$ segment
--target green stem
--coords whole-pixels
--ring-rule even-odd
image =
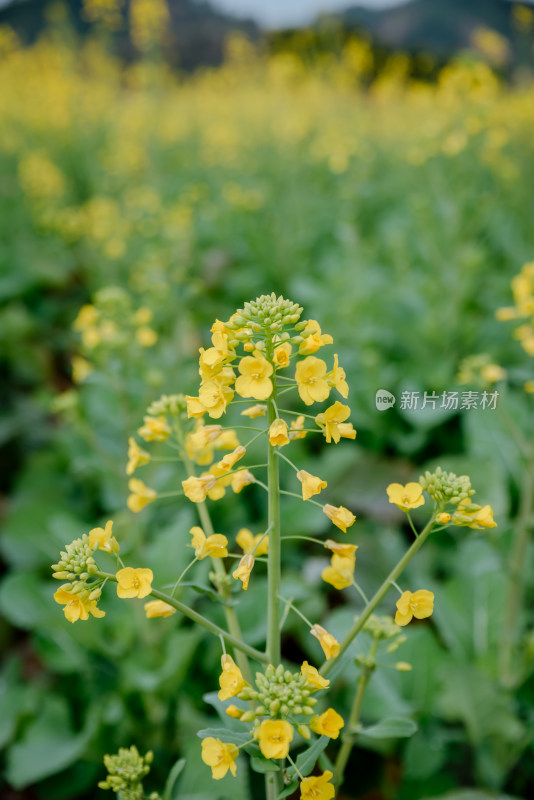
[[[218,579],[217,584],[217,591],[224,601],[224,613],[227,626],[232,638],[243,643],[243,639],[236,611],[234,607],[227,604],[229,592],[225,585],[227,573],[224,565],[220,559],[212,559],[213,568]],[[236,662],[246,682],[252,685],[253,679],[249,663],[242,647],[235,651]],[[196,504],[202,527],[207,537],[214,534],[214,530],[209,511],[205,502]],[[196,476],[194,464],[188,456],[181,427],[177,424],[176,429],[181,446],[183,460],[188,476]]]
[[[342,785],[344,772],[357,735],[353,732],[359,722],[362,703],[365,690],[368,684],[374,668],[370,665],[363,668],[359,678],[356,692],[354,698],[347,725],[347,732],[343,737],[343,742],[336,759],[334,770],[334,782],[337,790]],[[378,640],[374,639],[369,654],[370,664],[374,659],[378,645]]]
[[[358,634],[362,629],[369,618],[383,599],[393,584],[422,545],[426,541],[433,528],[434,514],[418,537],[390,573],[375,594],[367,604],[361,615],[357,618],[353,626],[340,645],[340,649],[336,659],[332,659],[324,663],[320,670],[321,675],[327,675],[337,661],[344,653]]]
[[[155,598],[161,600],[171,606],[184,615],[210,632],[219,637],[223,637],[226,642],[230,644],[239,651],[251,658],[261,663],[266,663],[267,659],[265,654],[248,645],[230,633],[221,628],[188,606],[182,603],[171,596],[157,590],[152,589],[150,594]],[[116,576],[112,574],[99,571],[96,575],[117,582]]]
[[[524,592],[526,557],[531,534],[534,499],[534,464],[532,460],[524,466],[522,486],[520,508],[514,529],[511,554],[508,568],[504,623],[502,629],[499,665],[500,682],[505,688],[509,689],[515,686],[520,675],[520,671],[516,669],[518,661],[515,651],[522,627],[521,622],[521,613]]]

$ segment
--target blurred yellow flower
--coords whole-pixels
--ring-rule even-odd
[[[195,550],[195,555],[200,561],[208,556],[212,558],[224,558],[229,554],[227,549],[228,541],[225,535],[219,534],[213,534],[207,537],[202,528],[198,526],[194,526],[189,530],[192,537],[192,545]]]
[[[296,419],[292,421],[290,425],[289,438],[291,440],[301,439],[306,438],[307,432],[303,430],[305,422],[305,417],[302,415],[298,415]]]
[[[172,431],[164,416],[155,417],[145,416],[144,419],[144,425],[138,429],[138,434],[146,441],[152,441],[163,442],[168,438]]]
[[[313,356],[309,356],[297,363],[295,375],[299,394],[302,400],[306,405],[310,405],[316,402],[322,402],[328,398],[330,391],[330,387],[326,379],[327,366],[324,361]]]
[[[334,365],[333,370],[327,373],[327,379],[330,385],[337,390],[342,397],[346,398],[348,397],[349,389],[346,379],[346,374],[343,368],[339,367],[338,360],[338,355],[334,353]]]
[[[145,485],[143,481],[135,478],[131,478],[128,484],[129,489],[131,493],[127,499],[127,505],[130,510],[135,513],[139,512],[148,504],[156,500],[157,498],[157,492]]]
[[[232,489],[235,493],[240,493],[244,487],[255,482],[253,474],[247,469],[243,469],[233,474],[231,483]]]
[[[224,654],[221,658],[222,671],[219,677],[219,681],[220,689],[218,693],[219,700],[223,701],[235,696],[247,685],[238,666],[235,663],[230,655]]]
[[[273,365],[262,356],[245,356],[240,361],[238,367],[240,374],[235,383],[235,390],[242,398],[253,398],[259,400],[264,400],[271,396],[273,385],[270,377],[273,373]]]
[[[105,617],[105,612],[97,608],[97,600],[89,600],[87,592],[72,593],[70,584],[65,584],[58,589],[53,595],[55,602],[66,606],[63,610],[66,618],[69,622],[73,623],[79,620],[85,621],[89,618],[89,614],[97,618]]]
[[[347,528],[352,526],[356,520],[356,516],[346,508],[342,506],[338,507],[335,507],[329,504],[325,504],[323,508],[323,513],[340,529],[344,532],[346,532]]]
[[[315,421],[323,430],[327,443],[331,443],[332,439],[335,443],[339,442],[341,437],[351,438],[355,438],[356,434],[351,423],[345,422],[350,414],[350,408],[336,400],[335,403],[324,411],[320,413],[315,417]]]
[[[150,347],[154,346],[157,341],[158,337],[156,332],[151,328],[147,326],[142,326],[136,330],[135,335],[136,339],[141,346],[146,347]]]
[[[389,502],[396,505],[400,509],[405,511],[417,508],[421,506],[425,503],[425,499],[423,495],[423,490],[420,484],[416,482],[409,482],[404,486],[398,483],[392,483],[387,488],[387,493],[389,498]]]
[[[74,355],[71,360],[72,370],[72,378],[74,382],[78,384],[83,382],[93,370],[93,368],[88,360],[78,355]]]
[[[302,335],[312,332],[300,345],[299,348],[299,354],[309,355],[313,354],[322,346],[333,343],[333,339],[331,335],[327,334],[322,334],[319,324],[314,320],[308,320],[306,326],[302,331]]]
[[[105,528],[98,527],[93,529],[89,532],[89,546],[93,549],[97,548],[106,552],[113,553],[119,552],[119,544],[113,536],[112,533],[113,521],[109,520],[106,524]]]
[[[344,720],[334,709],[330,708],[320,715],[313,716],[310,721],[310,729],[319,735],[325,735],[332,739],[337,739],[339,735],[339,731],[344,727]]]
[[[330,681],[322,677],[316,668],[312,666],[306,661],[303,661],[301,668],[301,674],[305,676],[307,685],[312,687],[316,690],[325,689],[329,687]]]
[[[273,358],[275,364],[279,367],[286,367],[289,365],[292,348],[290,342],[285,342],[274,349]]]
[[[161,600],[154,600],[152,601],[148,601],[144,606],[146,617],[148,619],[171,616],[172,614],[176,613],[176,609],[167,603]]]
[[[330,584],[338,590],[346,588],[353,583],[353,574],[355,565],[355,561],[354,557],[345,557],[334,554],[331,559],[331,565],[323,570],[321,576],[324,581]]]
[[[310,633],[318,640],[328,661],[331,658],[335,658],[339,652],[340,646],[335,637],[326,631],[322,626],[316,624],[311,627]]]
[[[395,617],[395,624],[402,626],[407,625],[414,617],[418,619],[424,619],[430,617],[433,612],[434,594],[427,590],[419,590],[414,593],[407,591],[403,592],[396,604],[397,610]]]
[[[326,770],[321,776],[313,776],[304,778],[300,784],[301,800],[332,800],[335,796],[335,787],[329,782],[333,776],[332,771]]]
[[[357,545],[342,544],[329,539],[324,542],[324,547],[331,550],[335,554],[342,557],[347,558],[355,558],[355,553],[358,548]]]
[[[302,485],[302,494],[303,500],[308,500],[313,496],[320,493],[323,489],[327,487],[327,482],[315,476],[304,470],[300,470],[295,474]]]
[[[129,437],[128,444],[128,461],[126,469],[126,473],[129,477],[140,466],[146,465],[150,460],[150,454],[146,451],[139,447],[136,441],[133,437]]]
[[[271,445],[281,447],[289,443],[288,428],[286,423],[284,420],[277,418],[271,423],[269,430],[269,441]]]
[[[293,738],[293,729],[291,725],[287,720],[268,719],[261,722],[257,734],[259,745],[262,755],[266,758],[282,759],[287,757],[289,750],[289,745]]]
[[[252,419],[257,417],[264,416],[267,410],[267,406],[263,404],[257,404],[252,406],[251,406],[241,412],[241,415],[246,416]]]
[[[236,541],[246,555],[253,552],[257,557],[268,554],[269,542],[269,536],[261,534],[253,535],[249,529],[241,528],[236,537]]]
[[[145,568],[137,568],[125,567],[116,572],[117,586],[117,595],[121,598],[143,598],[150,594],[152,590],[153,573],[151,569]]]
[[[235,762],[239,754],[238,748],[235,744],[229,743],[223,743],[219,738],[207,737],[202,740],[202,761],[212,768],[212,778],[218,780],[223,779],[229,770],[235,778],[237,770],[237,767]]]
[[[252,569],[253,569],[255,561],[254,556],[250,554],[245,554],[241,559],[237,568],[232,573],[234,579],[242,581],[242,586],[243,590],[247,590]]]
[[[207,496],[209,491],[213,489],[216,485],[216,478],[211,472],[199,477],[192,476],[182,481],[182,487],[186,497],[193,502],[198,503],[204,502]]]

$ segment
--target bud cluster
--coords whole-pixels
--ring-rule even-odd
[[[401,628],[394,621],[393,617],[386,615],[382,616],[372,615],[364,625],[364,630],[369,632],[374,639],[381,640],[393,640],[391,644],[388,648],[388,652],[392,652],[391,647],[393,644],[395,649],[406,640]]]
[[[149,750],[144,757],[140,755],[136,747],[133,745],[129,748],[120,748],[117,754],[104,756],[104,763],[108,772],[106,779],[97,783],[100,789],[110,789],[119,794],[122,800],[143,800],[145,796],[141,780],[149,773],[154,754]],[[157,800],[158,794],[154,793],[150,795],[150,800]]]
[[[98,569],[93,555],[93,551],[89,544],[89,537],[86,533],[80,538],[76,539],[71,543],[66,546],[66,550],[60,553],[60,561],[56,564],[51,565],[54,571],[53,577],[62,580],[75,580],[83,582],[96,573]]]
[[[165,415],[182,415],[187,416],[187,405],[185,395],[181,394],[174,394],[172,395],[163,395],[157,400],[153,401],[147,410],[147,415],[154,417]]]
[[[426,471],[424,476],[419,477],[419,483],[437,503],[448,503],[456,505],[472,496],[475,492],[471,487],[470,479],[467,475],[457,476],[453,473],[448,473],[438,466],[434,473]]]
[[[272,293],[271,295],[262,295],[254,301],[246,302],[243,308],[238,310],[227,324],[228,329],[236,330],[244,326],[250,326],[253,332],[260,332],[260,330],[268,330],[273,333],[279,333],[285,325],[297,325],[303,310],[298,304]]]
[[[248,712],[241,717],[241,721],[249,721],[258,716],[267,716],[278,718],[286,716],[303,714],[310,717],[313,713],[313,707],[317,701],[311,694],[315,690],[307,684],[305,675],[298,673],[292,673],[281,665],[276,668],[272,665],[268,665],[264,673],[256,673],[256,689],[249,687],[244,688],[239,694],[240,699],[256,701],[260,704],[252,712]],[[250,720],[243,718],[252,714]]]

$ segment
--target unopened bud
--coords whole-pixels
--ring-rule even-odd
[[[297,727],[297,731],[304,739],[308,740],[311,738],[311,734],[310,730],[308,726],[304,724],[302,724]]]

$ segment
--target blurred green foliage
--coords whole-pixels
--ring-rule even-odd
[[[124,69],[93,42],[74,52],[51,34],[28,50],[20,49],[7,31],[0,31],[0,417],[2,514],[0,606],[3,661],[0,686],[0,742],[5,770],[3,784],[51,800],[95,796],[94,786],[103,776],[102,755],[133,743],[156,754],[147,788],[161,788],[178,756],[187,762],[175,785],[181,800],[214,798],[214,784],[201,759],[196,731],[213,723],[213,711],[202,697],[217,686],[219,645],[181,619],[145,620],[142,607],[105,596],[105,619],[70,625],[53,602],[50,568],[63,545],[111,516],[124,553],[151,567],[161,582],[172,581],[189,560],[184,537],[195,520],[192,506],[164,500],[135,516],[125,509],[127,439],[138,427],[148,404],[163,393],[196,391],[198,351],[214,318],[226,319],[244,301],[271,290],[295,300],[333,336],[349,381],[357,444],[330,450],[307,440],[299,444],[301,466],[328,478],[330,500],[358,512],[358,571],[364,591],[373,591],[407,545],[401,517],[386,500],[385,487],[393,480],[409,481],[434,464],[470,475],[479,501],[491,503],[500,527],[490,532],[446,532],[435,538],[408,571],[409,581],[433,589],[438,600],[432,622],[410,628],[402,653],[414,671],[377,670],[362,708],[366,726],[390,716],[413,717],[419,729],[409,740],[363,737],[351,760],[344,789],[345,797],[463,800],[531,796],[534,785],[532,753],[533,622],[524,609],[517,624],[525,634],[513,682],[503,682],[499,664],[513,522],[523,489],[524,460],[510,433],[510,421],[532,438],[532,404],[520,389],[529,369],[505,326],[495,321],[495,308],[509,302],[509,281],[534,251],[531,198],[534,183],[532,86],[502,87],[484,62],[460,62],[445,69],[434,86],[409,82],[403,58],[393,57],[366,93],[360,89],[370,56],[358,41],[310,72],[289,52],[262,60],[242,38],[230,42],[226,66],[181,81],[152,60]],[[498,410],[436,411],[376,410],[375,391],[452,391],[461,359],[483,351],[508,369],[508,390],[502,384]],[[359,606],[358,595],[330,593],[319,578],[324,559],[288,546],[283,591],[335,635],[350,626]],[[212,506],[217,531],[262,524],[261,500],[253,489]],[[105,308],[120,334],[88,347],[71,328],[81,306],[91,301]],[[265,598],[260,578],[237,609],[247,643],[261,647]],[[283,498],[284,526],[294,534],[321,534],[328,524],[313,509]],[[283,647],[289,659],[319,659],[320,647],[306,636],[298,617],[289,615]],[[262,777],[242,770],[217,784],[218,797],[251,798]],[[149,308],[157,341],[148,348],[135,339],[134,313]],[[336,707],[344,715],[351,703],[356,669],[351,661],[338,685]],[[150,484],[172,487],[182,478],[169,463],[149,466]],[[86,357],[91,370],[80,384],[72,381],[71,357]],[[222,612],[201,595],[195,602],[216,620]],[[366,651],[365,635],[351,653]]]

